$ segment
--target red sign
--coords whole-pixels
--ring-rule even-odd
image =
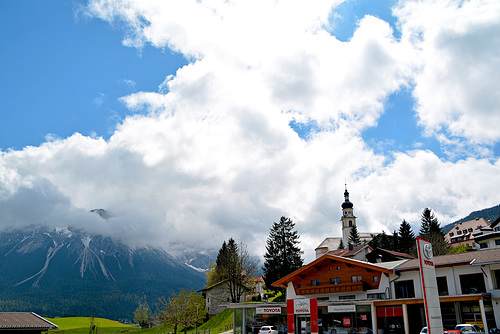
[[[344,317],[343,320],[343,326],[347,327],[351,326],[351,321],[350,317]]]
[[[366,321],[367,319],[367,315],[363,314],[362,315],[361,313],[360,318],[362,321]]]

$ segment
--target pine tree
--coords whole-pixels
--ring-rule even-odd
[[[351,230],[350,233],[349,238],[348,240],[351,245],[356,246],[360,245],[361,243],[361,241],[359,233],[358,233],[356,225],[353,225]]]
[[[393,231],[392,242],[392,246],[391,250],[395,251],[399,251],[400,245],[400,237],[397,231],[395,230]]]
[[[247,278],[252,276],[256,272],[257,266],[255,260],[251,259],[244,244],[237,245],[231,237],[227,243],[224,241],[221,248],[218,253],[215,265],[214,272],[210,273],[210,283],[212,284],[220,282],[224,282],[225,285],[233,303],[237,303],[243,294],[248,288],[249,281]]]
[[[410,224],[406,222],[407,221],[403,219],[399,229],[399,246],[398,251],[403,253],[410,254],[411,250],[415,247],[415,241],[416,239],[413,231]]]
[[[271,228],[266,244],[266,253],[264,256],[265,262],[262,268],[264,273],[264,281],[268,289],[278,290],[271,284],[303,266],[303,260],[301,256],[303,252],[299,247],[299,237],[298,232],[294,230],[295,225],[291,219],[282,216],[279,223],[274,222]]]
[[[342,239],[340,239],[340,243],[339,244],[338,249],[345,249],[345,246]]]
[[[430,242],[432,245],[434,255],[445,255],[448,251],[450,247],[445,239],[445,235],[437,219],[429,208],[425,208],[421,215],[421,225],[419,237]]]
[[[425,208],[422,213],[421,216],[421,227],[419,232],[419,237],[423,238],[430,233],[439,233],[444,235],[444,234],[437,219],[432,212],[432,210],[428,208]]]

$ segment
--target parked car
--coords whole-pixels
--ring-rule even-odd
[[[464,334],[459,330],[444,330],[443,334]],[[420,330],[420,334],[428,334],[428,329],[427,327],[423,327],[421,331]]]
[[[475,324],[458,324],[457,326],[456,324],[455,330],[459,330],[460,331],[464,334],[472,334],[483,333],[483,332],[479,326]]]
[[[273,326],[262,326],[259,331],[258,334],[278,334],[278,330]]]

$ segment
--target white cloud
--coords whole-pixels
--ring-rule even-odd
[[[484,1],[407,1],[394,11],[401,23],[404,40],[414,45],[420,61],[414,78],[415,84],[414,95],[418,104],[417,109],[420,122],[430,134],[443,132],[448,136],[463,137],[474,143],[492,144],[500,139],[500,114],[498,108],[500,104],[500,94],[492,88],[500,86],[500,56],[498,52],[500,45],[500,2],[486,0]]]
[[[181,52],[193,61],[161,83],[159,92],[140,92],[121,98],[128,108],[144,112],[125,118],[108,141],[76,134],[66,139],[54,139],[38,147],[28,147],[21,151],[0,152],[0,209],[10,214],[2,226],[30,223],[79,224],[92,231],[101,231],[138,244],[146,243],[168,247],[220,247],[222,241],[232,237],[248,244],[251,251],[262,255],[270,226],[284,214],[296,222],[307,258],[311,259],[314,249],[326,236],[340,236],[340,216],[344,182],[348,183],[361,231],[393,231],[404,219],[416,225],[423,207],[431,207],[444,225],[473,211],[498,204],[494,195],[499,186],[500,161],[471,158],[454,162],[443,161],[430,151],[396,152],[390,157],[375,154],[362,140],[361,131],[376,124],[388,95],[414,82],[420,120],[427,128],[440,134],[445,127],[451,134],[478,142],[496,141],[498,132],[490,131],[497,120],[487,105],[472,103],[479,95],[468,91],[469,83],[438,80],[430,70],[439,68],[434,52],[447,56],[445,66],[467,61],[454,54],[429,32],[436,31],[442,40],[452,41],[456,35],[449,7],[442,6],[443,19],[427,23],[423,20],[438,4],[405,2],[396,13],[400,18],[404,37],[397,41],[388,23],[371,16],[363,17],[349,42],[341,42],[329,34],[328,19],[337,2],[267,1],[130,1],[91,1],[90,14],[110,22],[125,22],[129,28],[124,44],[139,46],[149,43]],[[319,127],[307,141],[301,140],[288,124],[292,118],[319,123]],[[113,217],[105,224],[95,217],[88,218],[85,213],[94,208],[107,209]],[[455,89],[470,94],[463,103],[441,99]],[[465,35],[476,28],[478,22],[458,15],[454,24],[472,22],[462,27]],[[455,68],[440,68],[442,75],[459,75]],[[478,119],[490,115],[493,121],[481,128]],[[476,130],[461,128],[462,118],[467,119]],[[34,209],[16,218],[16,213],[21,207]],[[495,91],[493,87],[483,87],[482,96]],[[461,68],[461,75],[472,76],[472,70]],[[480,111],[479,116],[468,110],[469,105]],[[453,12],[472,5],[467,2]],[[483,60],[480,65],[494,66]],[[448,145],[457,147],[448,137]]]

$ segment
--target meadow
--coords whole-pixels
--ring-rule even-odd
[[[157,334],[173,333],[173,329],[161,325],[146,329],[142,329],[137,325],[124,324],[113,320],[98,318],[93,318],[93,323],[96,327],[95,333],[103,334],[122,333]],[[50,333],[67,334],[87,334],[91,333],[90,329],[92,321],[91,317],[69,317],[65,318],[44,318],[60,327],[56,330],[51,330]],[[227,331],[230,327],[233,321],[233,314],[232,310],[226,310],[204,323],[197,327],[198,332],[209,329],[211,334],[218,334]],[[187,333],[194,333],[196,329],[192,328],[187,331]],[[178,334],[185,333],[178,330]]]

